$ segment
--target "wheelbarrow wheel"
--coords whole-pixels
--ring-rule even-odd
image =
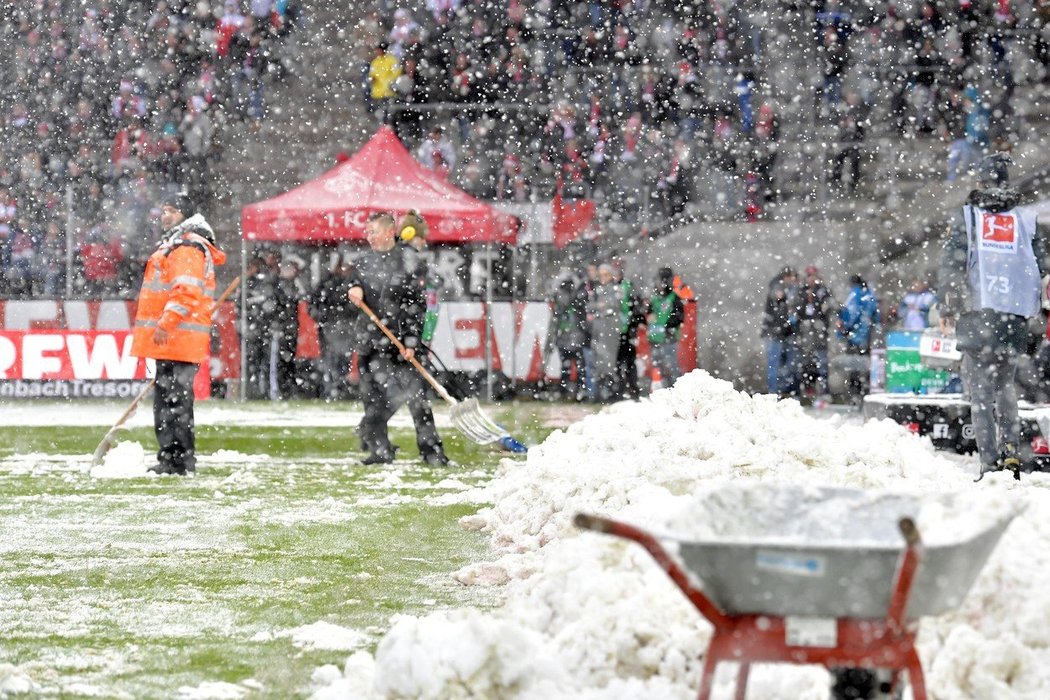
[[[879,684],[874,670],[860,668],[837,668],[832,671],[834,682],[831,691],[831,700],[875,700]]]

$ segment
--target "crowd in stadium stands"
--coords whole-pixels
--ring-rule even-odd
[[[864,177],[865,139],[869,134],[941,136],[946,142],[945,178],[954,180],[993,140],[1009,140],[1016,71],[1028,71],[1031,57],[1043,81],[1050,56],[1047,31],[1050,3],[970,0],[949,3],[917,2],[915,13],[899,14],[894,3],[855,3],[848,0],[816,0],[811,3],[753,3],[765,12],[751,12],[744,3],[631,1],[466,3],[456,0],[431,0],[424,9],[375,12],[359,26],[354,38],[369,76],[365,96],[377,118],[392,123],[405,140],[418,146],[422,161],[480,197],[521,201],[548,198],[560,187],[564,197],[592,197],[609,203],[615,215],[634,221],[643,213],[656,219],[679,215],[690,201],[705,199],[726,216],[756,218],[778,195],[774,174],[784,138],[806,138],[785,133],[777,107],[770,98],[773,72],[787,68],[774,60],[787,38],[774,36],[775,11],[810,22],[809,79],[817,84],[811,117],[833,131],[817,140],[834,142],[830,184],[854,194]]]
[[[88,0],[72,3],[55,0],[35,0],[7,5],[0,23],[0,76],[0,217],[0,296],[65,295],[111,296],[132,286],[156,240],[155,222],[149,213],[160,192],[186,186],[198,201],[207,201],[212,185],[208,167],[222,156],[214,135],[222,120],[239,119],[252,123],[262,117],[265,82],[281,78],[281,63],[271,60],[271,49],[295,28],[299,15],[297,0],[253,0],[245,5],[231,0],[215,9],[207,2],[164,0],[148,3],[125,0]]]
[[[1008,145],[1015,124],[1012,100],[1018,80],[1045,81],[1050,57],[1050,1],[980,0],[915,3],[915,11],[898,12],[894,3],[862,3],[845,0],[686,3],[656,0],[501,2],[434,0],[399,7],[388,0],[374,0],[373,9],[346,36],[348,54],[360,69],[362,95],[377,120],[392,124],[425,164],[481,198],[523,201],[563,198],[596,198],[614,218],[633,224],[664,220],[685,213],[690,202],[706,202],[713,216],[756,219],[778,198],[777,162],[793,143],[830,144],[830,186],[862,195],[872,136],[897,134],[944,139],[944,178],[956,179],[987,147]],[[263,117],[265,85],[286,72],[274,52],[301,21],[297,0],[158,0],[146,3],[129,0],[29,0],[11,5],[0,20],[0,130],[0,295],[122,293],[133,285],[154,235],[149,211],[158,189],[185,185],[199,202],[216,186],[209,167],[222,156],[216,134],[229,120],[245,120],[248,129]],[[793,105],[772,99],[787,50],[777,28],[793,18],[806,22],[805,73]]]

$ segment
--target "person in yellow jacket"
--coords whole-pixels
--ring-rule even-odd
[[[369,108],[371,112],[383,111],[379,118],[383,120],[385,112],[385,107],[391,99],[395,97],[394,85],[401,73],[401,68],[396,56],[388,52],[387,44],[381,42],[376,48],[375,56],[370,63],[369,72],[370,89],[369,94],[370,99]]]
[[[165,236],[147,262],[137,306],[132,348],[133,356],[155,359],[154,427],[159,447],[156,465],[149,470],[159,474],[187,475],[195,472],[194,400],[193,383],[199,364],[207,358],[216,284],[215,268],[225,263],[226,255],[216,247],[213,231],[201,214],[195,214],[193,204],[185,193],[178,193],[162,201],[160,221]]]

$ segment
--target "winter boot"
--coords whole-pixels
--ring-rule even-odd
[[[421,454],[422,461],[428,465],[433,466],[449,466],[451,462],[442,449],[438,448]]]
[[[1004,470],[1010,470],[1013,474],[1015,480],[1020,480],[1020,473],[1022,465],[1017,449],[1016,445],[1008,442],[1001,451],[996,464],[999,469]]]
[[[388,464],[394,462],[394,456],[392,452],[390,453],[373,453],[361,461],[364,465],[382,464]]]

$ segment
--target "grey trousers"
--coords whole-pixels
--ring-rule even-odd
[[[1020,422],[1018,414],[1018,401],[1015,380],[1018,363],[1018,355],[1010,349],[987,350],[964,351],[962,363],[963,377],[971,401],[971,419],[978,448],[982,472],[993,468],[1002,449],[1008,444],[1018,450],[1020,437]]]
[[[198,369],[198,364],[166,360],[156,360],[156,380],[154,398],[154,428],[159,447],[157,455],[158,464],[179,471],[195,471],[194,404],[193,382]]]

